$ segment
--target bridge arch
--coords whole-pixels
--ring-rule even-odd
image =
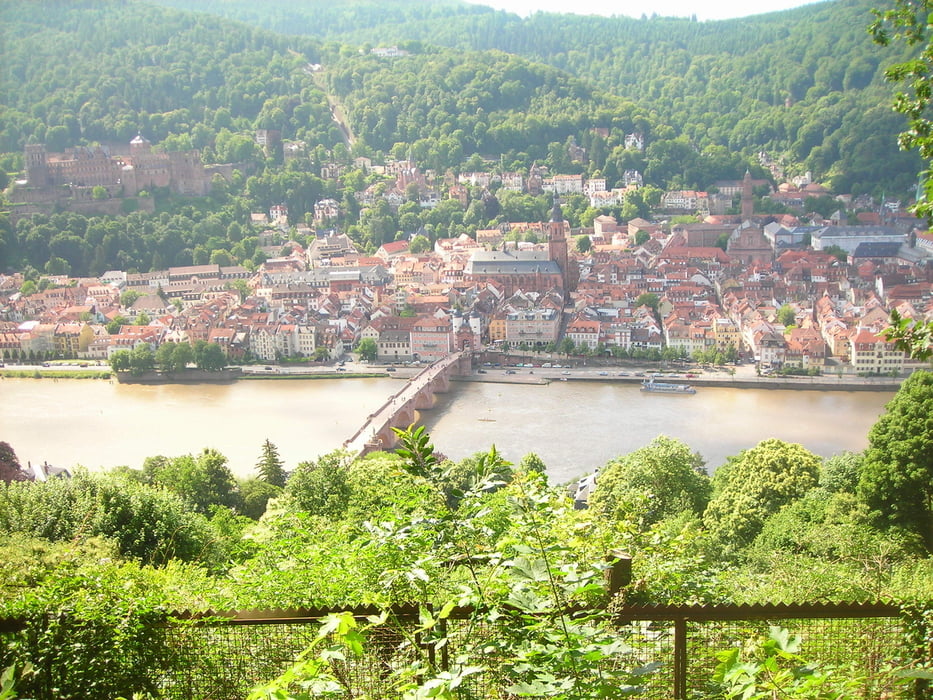
[[[435,394],[449,391],[450,376],[469,374],[472,368],[472,352],[468,349],[447,356],[430,365],[406,382],[403,388],[388,398],[379,409],[368,417],[366,422],[355,435],[344,443],[344,448],[356,456],[362,456],[371,452],[392,449],[397,441],[392,428],[405,428],[415,422],[416,412],[434,407]]]

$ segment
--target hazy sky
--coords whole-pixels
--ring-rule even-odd
[[[752,2],[737,0],[719,0],[703,2],[684,0],[657,0],[651,3],[634,0],[618,0],[614,2],[607,0],[466,0],[475,4],[481,4],[527,16],[537,11],[611,16],[622,15],[638,18],[644,14],[677,17],[689,17],[695,14],[700,21],[740,17],[787,9],[811,3],[818,0],[759,0]]]

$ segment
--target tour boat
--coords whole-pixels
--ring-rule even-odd
[[[645,392],[689,395],[697,393],[695,389],[689,385],[683,384],[668,383],[655,381],[654,377],[646,380],[642,383],[641,390]]]

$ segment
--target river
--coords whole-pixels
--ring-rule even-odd
[[[801,444],[820,456],[865,449],[868,431],[892,396],[891,392],[760,390],[703,387],[693,396],[645,395],[635,385],[573,381],[538,385],[454,383],[450,393],[439,396],[435,407],[422,415],[437,450],[457,460],[495,444],[507,459],[517,462],[526,453],[535,452],[546,462],[552,482],[562,483],[602,465],[610,459],[643,446],[661,433],[680,439],[702,455],[711,471],[728,458],[770,436]],[[0,440],[10,443],[22,463],[47,461],[55,466],[109,468],[119,465],[140,466],[147,455],[176,456],[212,447],[225,454],[235,475],[250,476],[266,438],[277,446],[287,468],[337,448],[361,426],[367,416],[400,387],[397,379],[357,379],[242,381],[230,384],[165,385],[123,385],[102,380],[4,379],[0,381]]]

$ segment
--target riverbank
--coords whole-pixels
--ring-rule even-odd
[[[746,389],[820,391],[848,391],[897,392],[904,378],[900,377],[861,377],[845,375],[841,376],[755,376],[706,373],[690,377],[676,373],[657,374],[659,380],[689,385],[695,387],[710,387]],[[507,374],[508,370],[486,369],[468,376],[450,377],[455,381],[512,384],[546,384],[557,381],[614,383],[640,385],[649,374],[648,372],[612,372],[598,369],[579,368],[570,370],[537,369],[531,370],[513,370],[514,374]]]
[[[117,372],[116,376],[119,383],[124,384],[161,384],[184,383],[227,383],[235,381],[241,377],[243,371],[239,368],[227,368],[222,370],[212,371],[197,369],[188,369],[178,372],[168,372],[154,371],[135,374],[128,372]]]
[[[110,370],[79,370],[65,369],[61,370],[45,369],[9,369],[5,368],[0,370],[0,378],[23,379],[110,379],[112,374]]]
[[[273,374],[269,373],[259,374],[243,374],[238,378],[244,380],[325,380],[355,378],[390,378],[393,376],[385,372],[351,372],[320,371],[312,373],[304,373],[298,372],[283,374]]]

